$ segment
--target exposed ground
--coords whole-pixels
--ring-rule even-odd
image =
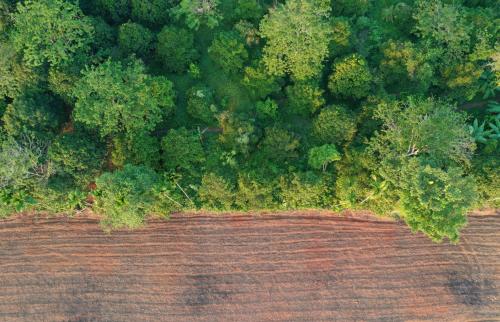
[[[459,245],[434,244],[423,236],[411,234],[405,226],[394,222],[376,220],[369,217],[345,218],[321,214],[289,214],[252,216],[175,216],[168,222],[153,221],[143,230],[116,232],[110,235],[103,234],[93,218],[43,218],[23,217],[0,222],[0,321],[275,321],[279,320],[294,321],[405,321],[414,320],[457,321],[500,321],[500,215],[472,217]]]

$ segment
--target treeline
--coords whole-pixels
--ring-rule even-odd
[[[0,218],[22,211],[76,212],[89,207],[101,215],[104,229],[141,226],[148,215],[165,216],[174,211],[196,209],[215,210],[368,209],[380,215],[398,217],[436,241],[457,241],[469,210],[479,207],[500,207],[499,147],[500,107],[497,100],[500,70],[499,23],[500,4],[494,0],[279,0],[24,0],[0,0]]]

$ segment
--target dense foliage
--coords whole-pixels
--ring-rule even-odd
[[[368,209],[381,216],[392,216],[405,221],[413,231],[420,231],[436,241],[458,241],[460,229],[467,223],[467,212],[478,207],[500,207],[499,143],[500,136],[498,23],[500,9],[495,1],[399,0],[372,1],[364,0],[188,0],[174,1],[152,0],[0,0],[0,217],[24,211],[75,212],[90,207],[101,216],[105,229],[141,227],[148,215],[167,216],[171,211],[201,209],[214,211],[300,209]]]

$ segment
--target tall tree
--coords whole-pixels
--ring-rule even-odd
[[[85,17],[78,6],[70,1],[60,0],[29,0],[18,3],[16,12],[13,16],[14,22],[14,26],[12,36],[12,40],[16,49],[23,53],[24,59],[29,66],[39,66],[45,63],[56,65],[67,63],[76,55],[86,51],[92,41],[93,32],[93,28],[89,19]]]
[[[166,116],[171,112],[174,106],[174,93],[171,82],[164,77],[153,77],[145,73],[145,68],[141,61],[135,60],[125,64],[108,60],[99,66],[90,68],[84,71],[82,79],[75,85],[74,94],[76,101],[73,116],[75,121],[80,122],[91,128],[97,129],[102,136],[124,134],[132,136],[149,132]]]
[[[331,33],[329,19],[331,8],[328,0],[289,0],[284,4],[279,4],[270,10],[260,23],[260,34],[266,41],[263,60],[270,74],[280,76],[290,74],[298,81],[316,76],[321,70],[323,61],[327,56]]]

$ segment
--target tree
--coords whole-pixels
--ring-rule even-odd
[[[112,139],[112,144],[111,161],[115,167],[122,168],[127,164],[140,165],[144,165],[153,169],[160,169],[160,145],[157,137],[144,133],[132,136],[121,135],[117,136]]]
[[[298,157],[297,149],[299,148],[300,142],[293,134],[286,130],[276,127],[270,127],[265,129],[264,139],[258,145],[260,151],[264,158],[274,161],[279,164],[283,163],[291,159]]]
[[[131,0],[131,16],[133,20],[145,25],[154,27],[157,26],[162,26],[167,24],[169,20],[169,13],[174,1],[164,0]]]
[[[325,100],[323,96],[324,91],[318,86],[312,83],[307,82],[301,82],[293,84],[287,87],[285,91],[287,95],[288,101],[288,105],[292,113],[296,113],[302,115],[308,115],[313,113],[317,111],[323,107],[325,103]]]
[[[2,142],[0,146],[0,218],[6,217],[14,213],[23,211],[32,207],[36,202],[32,195],[33,187],[45,184],[50,174],[46,161],[47,143],[42,141],[25,136],[17,140],[11,137]]]
[[[304,173],[295,173],[288,177],[281,177],[279,184],[281,192],[279,193],[282,200],[282,207],[286,209],[298,209],[329,208],[331,204],[331,192],[328,191],[328,186],[326,181],[310,172]]]
[[[476,203],[477,195],[475,186],[471,177],[464,177],[461,168],[451,168],[444,170],[426,165],[420,165],[417,159],[413,159],[408,163],[403,171],[404,175],[401,178],[401,196],[400,205],[404,219],[413,231],[421,231],[435,241],[440,241],[447,236],[452,242],[457,242],[459,237],[459,231],[466,223],[466,213]]]
[[[96,188],[94,192],[95,200],[93,207],[97,214],[102,215],[101,224],[105,230],[109,230],[121,228],[136,228],[142,226],[147,215],[151,214],[153,208],[156,201],[156,197],[154,191],[158,186],[160,182],[159,175],[149,168],[142,166],[137,166],[127,165],[121,170],[102,174],[96,181]]]
[[[35,182],[45,181],[50,175],[49,169],[44,162],[46,160],[47,146],[46,142],[26,136],[23,136],[17,140],[11,137],[2,142],[0,148],[0,190],[8,188],[18,188],[23,189]]]
[[[370,0],[336,0],[333,6],[333,14],[339,16],[361,16],[365,14],[368,10],[370,6]]]
[[[444,64],[448,64],[453,61],[461,58],[464,53],[468,51],[470,39],[468,27],[470,25],[464,21],[464,17],[459,7],[453,4],[445,4],[440,0],[420,0],[416,2],[416,9],[413,16],[416,22],[415,29],[415,33],[425,41],[428,46],[439,50],[444,54],[443,59]]]
[[[372,76],[368,67],[366,60],[357,54],[353,54],[336,61],[332,66],[333,71],[329,78],[328,87],[334,95],[346,98],[352,97],[357,99],[365,97],[368,95],[371,86]]]
[[[0,97],[6,96],[12,98],[14,98],[22,92],[26,88],[32,87],[36,84],[40,77],[32,69],[28,67],[22,62],[22,58],[18,55],[10,42],[2,42],[0,44],[0,76]]]
[[[94,3],[91,2],[91,9],[95,9],[99,15],[106,17],[114,23],[120,23],[126,21],[130,16],[130,10],[131,12],[130,4],[130,0],[94,0]]]
[[[212,124],[216,119],[215,117],[218,110],[217,106],[214,103],[214,96],[213,92],[210,88],[202,86],[195,86],[188,91],[188,95],[187,110],[190,115],[195,118],[202,121],[207,124]]]
[[[452,105],[438,100],[410,98],[405,101],[382,103],[375,109],[375,117],[383,121],[383,129],[372,139],[371,148],[376,154],[384,157],[387,162],[387,170],[391,172],[401,168],[395,164],[401,164],[402,160],[414,157],[423,158],[427,163],[437,167],[462,166],[467,166],[470,162],[475,146],[473,139],[468,130],[465,115],[456,111]],[[399,180],[400,174],[396,173],[389,176],[396,182]]]
[[[127,22],[127,23],[120,25],[118,35],[118,43],[122,51],[125,55],[129,55],[133,53],[137,54],[139,56],[146,56],[153,46],[152,45],[153,39],[154,37],[152,32],[148,29],[144,27],[139,24],[131,22]]]
[[[412,93],[425,93],[432,83],[434,74],[432,66],[426,62],[424,53],[416,48],[411,42],[397,42],[392,40],[382,46],[382,53],[383,57],[380,63],[380,70],[388,87],[397,91],[404,91]]]
[[[24,60],[30,66],[38,66],[48,63],[51,65],[57,65],[69,63],[76,55],[84,53],[89,49],[93,34],[93,28],[89,19],[85,17],[77,5],[71,2],[62,0],[29,0],[18,3],[16,12],[13,16],[14,22],[14,26],[12,36],[12,40],[16,50],[23,53]]]
[[[184,170],[189,172],[196,173],[199,168],[199,165],[205,161],[204,151],[200,141],[199,135],[184,128],[180,128],[178,129],[171,129],[168,133],[162,140],[163,162],[165,170],[170,171]]]
[[[330,14],[330,6],[328,1],[322,0],[289,0],[284,4],[278,4],[276,8],[271,8],[269,12],[260,23],[260,34],[266,41],[263,60],[269,74],[279,76],[290,74],[297,80],[304,80],[318,75],[322,68],[322,62],[327,57],[331,30],[328,19]]]
[[[35,90],[24,92],[15,98],[12,103],[8,105],[2,119],[4,129],[10,136],[18,138],[22,136],[28,136],[34,138],[45,139],[49,139],[56,134],[62,123],[64,117],[61,104],[52,97],[45,93]]]
[[[238,72],[242,69],[244,64],[248,58],[248,53],[240,36],[234,32],[221,32],[216,37],[208,49],[208,53],[212,60],[225,72],[229,74]]]
[[[395,192],[399,199],[398,208],[404,219],[412,229],[421,231],[438,242],[446,236],[452,241],[458,241],[458,230],[465,225],[465,213],[476,204],[477,195],[471,176],[463,176],[463,168],[468,167],[475,146],[467,128],[464,115],[457,112],[449,104],[431,99],[426,100],[410,98],[402,102],[382,103],[375,112],[375,116],[384,122],[383,128],[370,142],[369,150],[375,161],[373,165],[374,172],[389,184],[387,193]]]
[[[263,183],[248,174],[242,174],[238,176],[237,186],[238,190],[237,191],[235,203],[241,210],[262,209],[270,209],[275,208],[277,204],[273,197],[272,191],[274,187],[268,183]]]
[[[253,97],[260,99],[264,98],[270,94],[279,90],[281,86],[280,85],[277,78],[273,76],[269,76],[266,72],[264,64],[260,60],[251,66],[244,68],[244,76],[242,82],[243,86],[249,91]]]
[[[103,165],[106,151],[104,145],[95,137],[91,134],[82,130],[77,131],[60,135],[50,145],[48,151],[48,156],[55,173],[69,176],[74,179],[77,183],[84,186],[90,182],[100,171]]]
[[[186,25],[191,29],[197,30],[202,25],[204,25],[211,29],[219,25],[219,23],[223,16],[220,13],[218,9],[219,4],[219,0],[181,0],[178,6],[172,9],[173,15],[178,19],[184,18]]]
[[[313,129],[312,133],[319,143],[325,144],[336,144],[341,145],[350,142],[353,138],[356,132],[356,125],[352,117],[343,106],[334,105],[329,107],[322,109],[318,116],[313,121]]]
[[[140,61],[134,60],[125,64],[108,60],[104,63],[96,67],[88,68],[84,71],[82,79],[76,84],[74,94],[76,101],[73,116],[75,121],[80,122],[93,129],[97,129],[102,136],[125,134],[131,136],[146,133],[154,129],[159,122],[172,111],[174,104],[174,94],[171,82],[164,77],[153,77],[146,74],[144,66]]]
[[[235,198],[234,187],[226,180],[224,178],[213,173],[203,175],[201,185],[198,192],[203,208],[211,210],[232,210]]]
[[[326,144],[321,146],[310,148],[308,155],[308,163],[311,168],[318,170],[323,169],[321,170],[326,171],[326,167],[327,167],[329,163],[340,160],[341,156],[334,144]]]
[[[156,56],[168,71],[179,73],[185,71],[190,62],[197,58],[198,55],[194,47],[194,38],[192,33],[188,30],[172,26],[165,26],[157,36],[158,42],[156,50]]]

